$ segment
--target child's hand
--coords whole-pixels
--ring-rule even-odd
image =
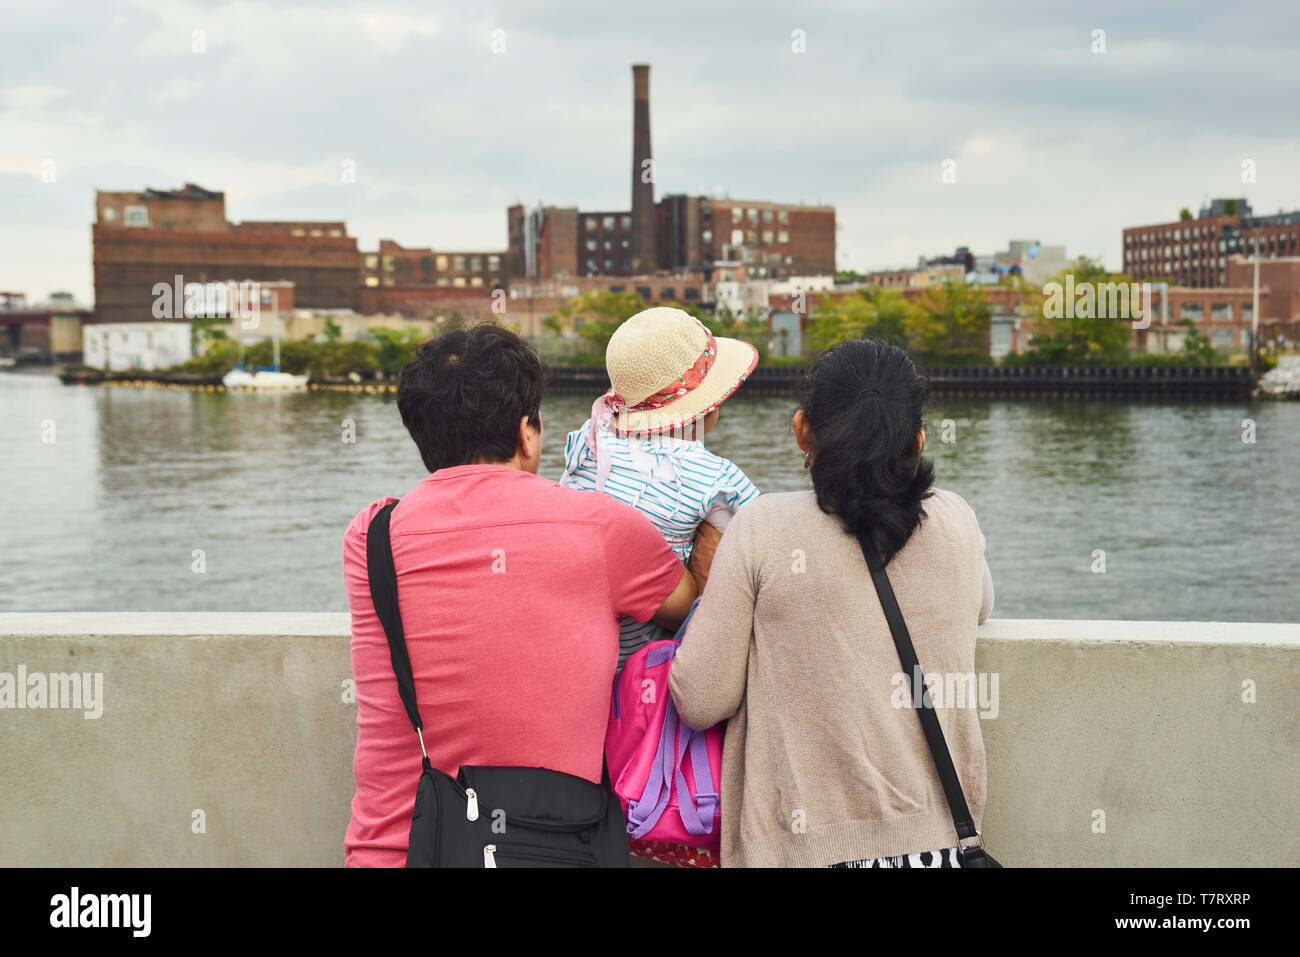
[[[723,534],[707,522],[702,522],[697,529],[691,554],[687,564],[688,569],[696,580],[700,594],[703,594],[716,549]]]

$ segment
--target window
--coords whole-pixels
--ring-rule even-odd
[[[757,226],[758,222],[758,210],[755,208],[749,208],[747,211],[747,216],[749,224],[752,225]]]
[[[108,222],[112,222],[116,220],[118,213],[116,208],[110,207],[106,207],[103,211],[104,220]]]
[[[1203,318],[1203,306],[1199,303],[1184,303],[1181,308],[1180,319],[1186,319],[1199,320]]]
[[[762,235],[764,244],[770,244],[774,242],[774,234],[772,230],[763,230]]]
[[[1224,348],[1234,346],[1234,330],[1230,329],[1216,329],[1212,331],[1212,344],[1217,348]]]
[[[500,257],[497,255],[492,255],[488,257],[488,265],[489,271],[495,272],[500,270]]]
[[[685,301],[699,301],[700,296],[698,287],[686,287],[683,291]]]
[[[789,236],[788,231],[784,230],[780,230],[778,233],[778,243],[785,244],[789,242]]]
[[[608,258],[604,260],[604,267],[607,271],[613,269],[614,265],[614,261]]]
[[[448,257],[445,255],[438,255],[436,258],[436,267],[437,271],[446,271],[448,267]]]
[[[738,224],[742,221],[743,213],[741,209],[737,207],[731,207],[732,219],[733,224]]]
[[[587,231],[594,232],[598,230],[598,221],[596,217],[586,217],[585,222],[585,227]]]
[[[482,272],[482,260],[481,256],[472,256],[470,262],[472,272]]]
[[[603,227],[607,230],[612,230],[615,228],[616,220],[615,216],[610,215],[603,218]]]
[[[789,215],[787,210],[783,209],[778,211],[778,220],[780,224],[786,225],[789,221]]]
[[[632,224],[632,219],[630,215],[623,215],[621,218],[621,228],[625,230],[630,229]]]
[[[630,240],[624,236],[621,241],[621,247],[624,249],[630,249]]]
[[[440,287],[446,287],[450,285],[450,280],[446,277],[441,277],[436,280],[436,285]]]
[[[342,237],[343,234],[341,230],[336,229],[332,229],[328,231],[328,236],[337,238]]]
[[[1233,309],[1231,303],[1214,303],[1211,308],[1211,315],[1213,319],[1220,320],[1231,320],[1233,316]]]
[[[624,287],[620,285],[615,286],[609,286],[609,292],[616,294],[624,292]]]
[[[1253,318],[1253,304],[1247,304],[1243,303],[1241,309],[1241,318],[1246,321],[1251,321]],[[1222,273],[1220,280],[1222,283]]]
[[[369,287],[377,287],[379,284],[379,278],[372,276],[370,276],[365,278],[365,285]]]
[[[453,280],[453,286],[459,288],[466,286],[466,280],[462,277],[457,276]]]
[[[676,297],[674,287],[662,287],[660,290],[660,300],[674,300]]]
[[[365,258],[365,264],[367,269],[374,270],[378,268],[378,256],[375,254],[368,254]]]
[[[588,271],[594,273],[597,269],[597,263],[595,259],[589,258],[586,262],[586,266]]]
[[[731,245],[736,246],[742,245],[744,241],[744,235],[743,230],[732,230],[731,235]]]
[[[650,287],[644,286],[638,286],[636,289],[636,293],[642,300],[649,301],[652,297],[652,291]]]
[[[713,233],[711,229],[704,229],[701,234],[702,243],[706,246],[711,246]]]
[[[596,251],[597,247],[597,240],[593,238],[586,239],[586,247],[587,251],[592,252]]]
[[[147,207],[134,205],[125,207],[125,211],[124,225],[128,227],[148,227],[149,223]]]
[[[457,272],[463,272],[465,269],[465,257],[462,255],[458,255],[453,257],[453,269]]]
[[[762,212],[762,220],[764,224],[771,224],[773,221],[773,211],[770,209],[764,209]]]
[[[604,249],[607,251],[611,251],[613,248],[613,239],[604,239]]]
[[[481,287],[483,283],[482,277],[476,276],[470,278],[470,285],[474,287]]]

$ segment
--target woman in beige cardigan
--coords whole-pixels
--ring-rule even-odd
[[[812,479],[812,491],[762,495],[739,511],[719,543],[702,599],[669,672],[671,692],[682,719],[697,729],[727,721],[722,773],[721,853],[723,866],[960,866],[954,825],[890,633],[855,533],[867,532],[880,551],[927,680],[974,675],[975,628],[992,611],[993,591],[982,536],[972,510],[958,495],[933,488],[934,468],[922,455],[925,382],[903,350],[876,340],[853,340],[824,352],[814,364],[792,426]],[[938,701],[936,710],[977,828],[985,802],[985,756],[976,701]]]

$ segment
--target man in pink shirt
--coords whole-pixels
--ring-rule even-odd
[[[539,357],[520,337],[493,325],[452,331],[424,344],[399,379],[397,405],[431,475],[396,504],[390,526],[399,602],[431,763],[453,777],[461,765],[541,766],[600,782],[603,746],[622,615],[676,629],[696,595],[696,583],[645,516],[608,496],[561,487],[539,477],[545,373]],[[422,752],[400,700],[385,634],[372,605],[365,561],[369,521],[392,497],[363,508],[344,533],[343,560],[352,624],[351,656],[358,703],[358,733],[354,761],[356,789],[345,841],[346,866],[404,866]]]

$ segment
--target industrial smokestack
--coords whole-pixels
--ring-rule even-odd
[[[633,274],[650,273],[658,268],[656,244],[653,172],[650,133],[649,102],[649,65],[640,64],[632,66],[634,82],[634,119],[633,142],[631,268]]]

